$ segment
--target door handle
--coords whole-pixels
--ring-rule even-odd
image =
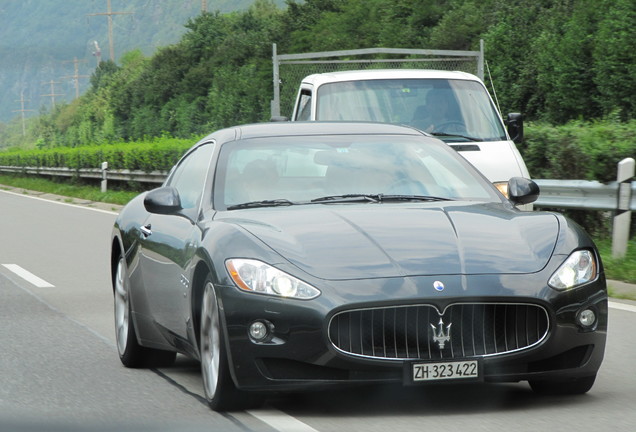
[[[145,238],[151,235],[152,234],[151,225],[152,224],[148,224],[144,226],[139,227],[142,234]]]

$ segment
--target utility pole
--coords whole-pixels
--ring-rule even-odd
[[[22,89],[21,95],[21,99],[19,100],[14,101],[16,102],[20,102],[21,104],[21,109],[19,110],[13,110],[13,112],[19,112],[21,113],[22,125],[22,132],[24,137],[26,135],[25,124],[25,112],[33,111],[35,110],[31,110],[25,109],[24,103],[30,101],[24,99],[24,92]]]
[[[51,97],[51,100],[52,108],[55,108],[55,97],[58,96],[64,96],[63,94],[59,94],[55,93],[55,87],[54,89],[55,84],[60,84],[60,82],[56,82],[52,80],[48,82],[41,83],[44,85],[49,84],[50,86],[50,94],[43,94],[40,96],[47,97]]]
[[[80,75],[79,73],[78,64],[81,62],[86,62],[86,60],[79,60],[75,57],[73,61],[74,65],[74,75],[66,76],[61,77],[64,79],[68,78],[72,78],[74,82],[75,90],[75,98],[79,98],[79,79],[88,77],[88,75]],[[72,61],[64,61],[64,63],[68,63]]]
[[[113,26],[112,15],[124,15],[133,14],[130,12],[112,12],[111,5],[111,0],[107,0],[107,12],[100,13],[88,14],[88,16],[108,16],[108,32],[109,42],[110,56],[110,60],[114,62],[115,60],[114,50],[113,35]]]

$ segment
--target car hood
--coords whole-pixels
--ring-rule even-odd
[[[241,226],[296,266],[315,277],[332,280],[449,274],[511,274],[538,272],[546,265],[553,252],[558,235],[559,225],[557,217],[549,213],[529,213],[508,209],[499,204],[462,204],[449,202],[430,204],[344,204],[314,205],[280,208],[255,209],[227,212],[222,220]]]

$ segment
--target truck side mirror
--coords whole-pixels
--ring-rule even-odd
[[[509,113],[506,122],[508,133],[515,144],[522,144],[524,136],[523,123],[523,118],[522,114],[518,113]]]

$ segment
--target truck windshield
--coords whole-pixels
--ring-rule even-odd
[[[479,82],[466,80],[428,79],[377,79],[329,83],[321,86],[318,91],[316,119],[338,121],[371,121],[410,125],[448,141],[474,140],[481,141],[500,141],[506,139],[505,130],[485,88]]]

